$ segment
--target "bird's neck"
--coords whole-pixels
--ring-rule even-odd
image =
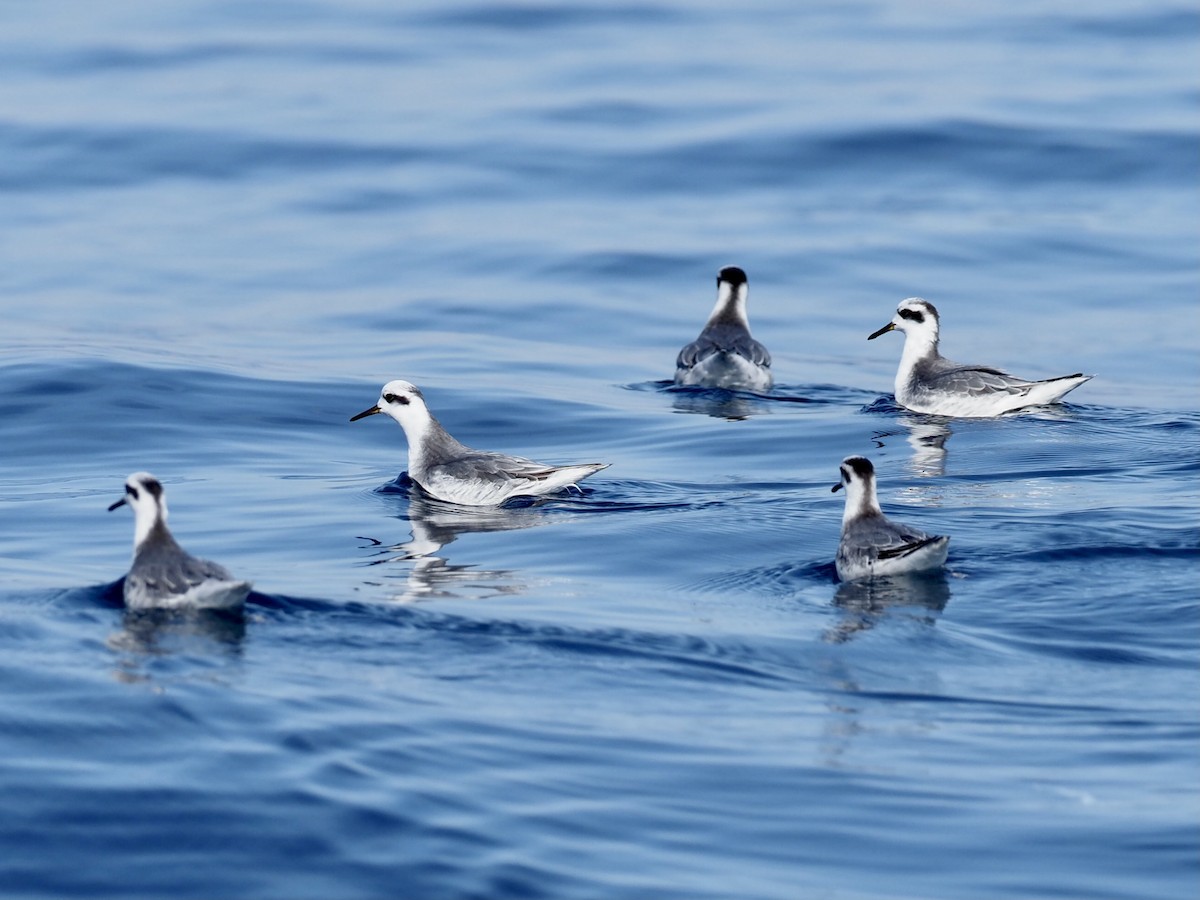
[[[873,485],[853,484],[847,488],[848,494],[843,516],[843,526],[858,518],[882,515],[882,511],[878,503]]]
[[[438,455],[449,450],[465,449],[456,439],[452,437],[431,413],[424,417],[412,419],[401,423],[409,446],[409,472],[419,471],[429,465],[438,464]]]
[[[938,346],[938,337],[936,333],[922,332],[913,332],[905,335],[905,342],[899,367],[902,372],[910,372],[921,361],[927,358],[935,358],[939,355]]]
[[[135,554],[151,535],[160,531],[170,536],[166,525],[167,511],[164,503],[158,507],[140,507],[135,510],[134,550]]]
[[[748,328],[748,320],[746,310],[746,298],[747,292],[744,285],[735,287],[723,285],[719,288],[718,297],[706,326],[723,325],[737,325]]]

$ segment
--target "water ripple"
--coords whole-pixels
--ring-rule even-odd
[[[364,144],[326,140],[286,140],[226,132],[175,129],[129,128],[116,129],[71,127],[41,128],[0,122],[0,188],[11,192],[52,191],[144,184],[161,178],[188,178],[204,180],[237,180],[268,172],[328,171],[335,167],[364,168],[405,164],[438,155],[436,149]]]

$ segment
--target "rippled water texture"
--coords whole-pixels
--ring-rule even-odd
[[[117,3],[18,4],[0,14],[0,573],[0,893],[7,898],[902,898],[1187,898],[1200,892],[1198,516],[1200,212],[1196,78],[1200,14],[1173,4],[755,4],[566,5]],[[431,503],[407,481],[404,436],[383,416],[349,424],[393,377],[416,382],[448,429],[468,444],[557,462],[602,460],[613,464],[568,495],[488,511]],[[1000,419],[948,420],[906,413],[890,397],[902,339],[865,340],[914,294],[941,309],[945,354],[1035,377],[1096,372],[1065,406]],[[245,616],[130,614],[120,605],[133,528],[128,511],[104,512],[140,468],[163,479],[178,539],[256,583]],[[886,513],[952,540],[945,574],[839,585],[832,564],[842,512],[837,463],[852,452],[873,458]],[[748,271],[752,327],[773,354],[776,386],[763,396],[671,387],[675,353],[700,330],[724,264]]]

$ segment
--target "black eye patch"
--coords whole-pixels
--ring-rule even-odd
[[[384,400],[389,403],[398,403],[402,405],[409,405],[410,401],[406,396],[388,393],[383,396]]]
[[[138,489],[131,485],[126,485],[126,493],[130,495],[135,499],[138,499],[139,495]]]
[[[923,323],[924,319],[923,313],[905,308],[898,311],[899,317],[919,323]]]

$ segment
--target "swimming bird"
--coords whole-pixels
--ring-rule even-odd
[[[721,269],[717,276],[718,296],[713,311],[697,339],[683,347],[677,357],[675,379],[676,384],[735,390],[766,391],[772,386],[771,357],[766,348],[751,336],[746,311],[748,288],[747,276],[741,268],[729,266]]]
[[[913,528],[890,521],[884,516],[877,500],[874,468],[869,459],[861,456],[848,456],[841,462],[841,481],[832,488],[834,492],[846,487],[846,501],[840,540],[835,562],[839,579],[846,581],[863,578],[921,572],[937,569],[945,563],[948,551],[949,536],[932,536]]]
[[[471,449],[452,437],[428,409],[421,390],[407,381],[394,380],[384,386],[377,404],[350,418],[351,422],[379,413],[386,413],[403,428],[409,445],[408,475],[432,496],[447,502],[476,506],[499,505],[511,497],[547,494],[576,485],[579,481],[609,466],[603,462],[561,466],[554,466],[496,452]]]
[[[935,306],[921,298],[908,298],[901,302],[892,321],[869,336],[868,341],[890,331],[899,330],[905,335],[905,343],[895,381],[895,401],[912,411],[945,416],[988,417],[1030,406],[1050,404],[1059,401],[1065,394],[1094,377],[1080,373],[1039,381],[1024,380],[990,367],[957,364],[939,355],[939,317]]]
[[[189,555],[176,541],[166,525],[167,509],[163,487],[160,481],[147,472],[137,472],[126,478],[124,497],[107,507],[111,511],[128,504],[135,513],[134,558],[124,584],[124,601],[130,609],[168,608],[230,609],[242,606],[251,588],[251,582],[236,579],[221,565]]]

